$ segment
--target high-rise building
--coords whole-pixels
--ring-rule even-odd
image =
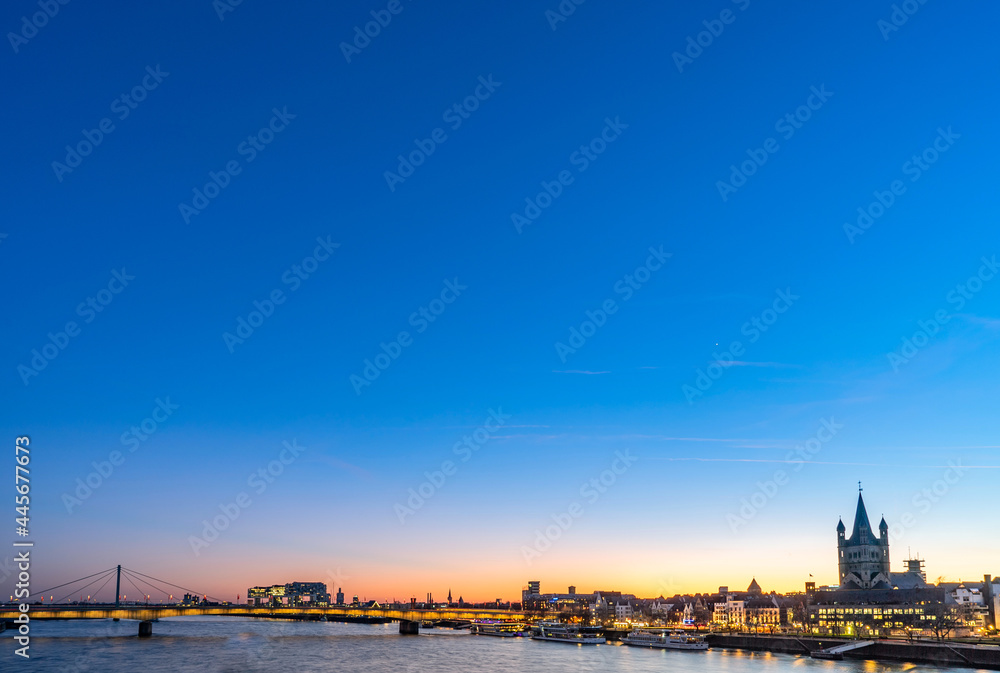
[[[527,610],[539,609],[541,603],[540,586],[540,581],[528,581],[527,588],[522,590],[522,609]]]
[[[327,590],[325,583],[319,582],[293,582],[285,585],[286,595],[290,596],[290,603],[297,605],[307,603],[319,605],[322,604],[328,605],[330,601],[330,596]]]
[[[888,526],[883,516],[879,526],[879,536],[876,537],[871,527],[859,485],[859,494],[853,529],[850,538],[846,538],[846,529],[841,518],[837,526],[838,544],[838,557],[840,588],[850,590],[891,589]]]
[[[330,600],[330,596],[326,589],[326,584],[319,582],[293,582],[288,584],[256,587],[249,588],[247,592],[248,604],[256,606],[276,606],[280,605],[297,606],[305,604],[328,605]]]
[[[342,588],[339,588],[336,594],[336,605],[344,605],[344,594]]]

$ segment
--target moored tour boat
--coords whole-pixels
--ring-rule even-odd
[[[536,631],[531,637],[535,640],[561,642],[584,645],[605,643],[606,639],[599,635],[601,627],[580,627],[564,624],[543,622],[536,625]]]
[[[633,631],[621,638],[621,642],[628,645],[665,649],[690,650],[707,650],[709,646],[704,637],[680,633],[654,633],[642,631]]]
[[[480,623],[471,625],[471,632],[476,635],[510,638],[526,635],[526,628],[524,625],[515,623]]]

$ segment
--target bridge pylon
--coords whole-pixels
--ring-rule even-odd
[[[120,590],[121,568],[120,563],[117,567],[116,590],[115,606],[116,608],[120,607]]]

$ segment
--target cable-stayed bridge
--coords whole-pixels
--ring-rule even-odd
[[[463,608],[445,608],[423,609],[408,606],[372,607],[349,605],[325,606],[261,606],[226,604],[224,600],[129,569],[118,566],[32,594],[29,616],[31,620],[120,619],[139,620],[141,635],[151,635],[151,622],[159,618],[206,615],[239,617],[319,619],[323,617],[377,618],[400,623],[400,633],[416,633],[418,624],[427,621],[457,620],[462,621],[480,620],[519,621],[525,617],[523,612],[495,609]],[[174,603],[171,589],[180,590],[192,595],[204,597],[204,604],[186,605]],[[90,596],[96,596],[114,579],[116,587],[114,603],[91,603]],[[15,603],[0,607],[0,620],[15,620],[22,614]],[[128,594],[121,591],[122,578],[131,586],[138,601],[127,601]],[[63,591],[68,587],[74,587],[57,601],[53,591]],[[96,589],[83,600],[84,591],[96,585]],[[74,596],[80,597],[76,602],[66,603]],[[45,594],[50,596],[49,602],[45,602]]]

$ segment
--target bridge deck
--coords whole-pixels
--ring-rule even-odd
[[[391,620],[424,621],[485,619],[511,621],[523,619],[525,613],[504,610],[472,609],[422,609],[334,607],[261,607],[239,606],[121,606],[32,606],[29,615],[31,619],[104,619],[111,618],[143,620],[180,616],[214,615],[219,616],[253,617],[312,615],[330,615],[356,617],[377,617]],[[12,620],[21,614],[16,607],[0,607],[0,619]]]

